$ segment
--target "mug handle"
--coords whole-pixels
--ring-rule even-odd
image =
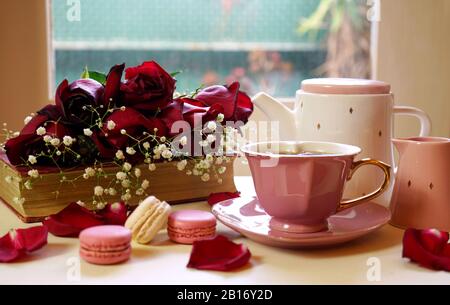
[[[350,208],[367,201],[374,199],[382,194],[387,188],[390,182],[391,176],[391,166],[381,161],[368,158],[354,162],[352,164],[350,173],[347,179],[347,181],[351,179],[356,171],[361,167],[367,165],[371,165],[379,167],[383,171],[385,178],[382,184],[378,189],[371,193],[354,199],[344,200],[341,202],[337,210],[340,211]]]
[[[406,115],[413,116],[419,119],[421,127],[420,132],[420,137],[425,137],[430,135],[432,126],[431,121],[429,117],[425,112],[420,109],[414,107],[406,106],[394,106],[393,111],[394,114],[402,115]]]

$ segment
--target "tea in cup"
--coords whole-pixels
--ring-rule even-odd
[[[342,144],[326,142],[297,142],[281,141],[279,142],[264,142],[249,144],[240,149],[245,153],[250,167],[258,199],[260,205],[272,218],[270,224],[270,229],[290,233],[308,233],[322,231],[327,229],[327,219],[335,213],[373,199],[381,195],[388,187],[390,180],[390,166],[378,160],[366,159],[355,161],[355,157],[362,151],[359,147]],[[381,186],[371,193],[354,199],[342,200],[345,184],[350,179],[357,169],[365,165],[374,165],[381,169],[384,174],[384,180]]]

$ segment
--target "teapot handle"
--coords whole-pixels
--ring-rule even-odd
[[[406,106],[394,106],[393,110],[394,114],[401,115],[406,115],[413,116],[419,119],[421,127],[420,132],[420,137],[425,137],[430,135],[432,126],[431,121],[429,117],[425,112],[420,109],[414,107]]]

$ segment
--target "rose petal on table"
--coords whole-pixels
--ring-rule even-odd
[[[23,252],[17,249],[15,243],[15,242],[12,238],[10,233],[9,232],[1,238],[0,239],[0,262],[4,263],[11,262],[19,258],[23,253]]]
[[[212,239],[196,241],[193,244],[191,255],[187,267],[203,270],[226,271],[231,271],[241,267],[247,264],[251,258],[251,254],[248,248],[242,244],[237,244],[231,241],[226,236],[219,235]]]
[[[421,243],[425,249],[435,254],[440,253],[444,247],[448,242],[449,238],[449,233],[437,230],[438,229],[427,229],[425,230],[421,230],[420,235],[420,237]]]
[[[240,197],[240,192],[222,192],[218,193],[211,193],[209,196],[207,201],[210,206],[212,206],[220,202],[231,199]]]
[[[421,237],[421,230],[409,229],[405,231],[403,242],[403,257],[408,258],[412,261],[417,263],[422,266],[429,269],[450,271],[450,256],[444,255],[444,251],[446,251],[447,246],[445,246],[445,250],[438,254],[435,254],[429,251],[423,244]]]
[[[27,252],[32,252],[37,250],[43,247],[47,244],[48,231],[47,227],[43,226],[38,226],[25,229],[17,229],[16,232],[15,242],[17,250],[23,250]]]
[[[76,203],[72,203],[64,209],[58,213],[50,216],[43,221],[43,225],[47,227],[49,232],[56,236],[65,237],[78,237],[79,233],[83,230],[90,227],[97,226],[105,224],[102,217],[87,209],[81,206]]]
[[[127,219],[128,212],[127,205],[123,202],[116,202],[111,204],[107,204],[105,208],[99,212],[99,214],[104,220],[106,224],[113,225],[119,225],[123,226],[125,223]]]

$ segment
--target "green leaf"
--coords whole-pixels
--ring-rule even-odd
[[[107,75],[106,75],[103,73],[95,71],[88,71],[89,75],[89,78],[95,80],[104,85],[106,84],[106,81]]]
[[[87,79],[90,78],[89,71],[88,72],[88,68],[86,65],[80,77],[83,79]]]
[[[182,73],[182,71],[176,71],[169,74],[173,77],[177,76],[177,75]]]

